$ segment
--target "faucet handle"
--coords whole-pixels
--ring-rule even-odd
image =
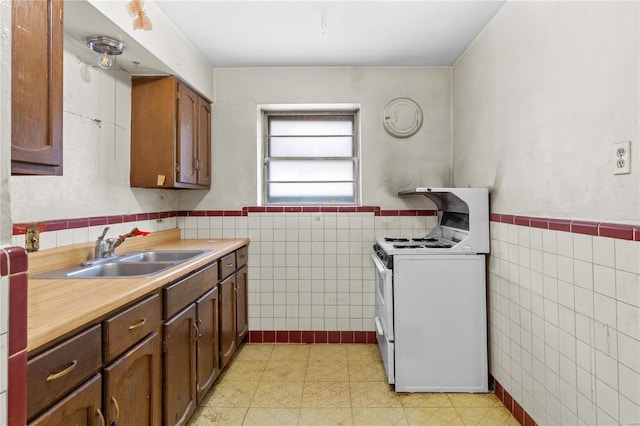
[[[104,228],[102,235],[98,237],[98,240],[103,240],[106,235],[107,231],[111,228],[108,226]]]

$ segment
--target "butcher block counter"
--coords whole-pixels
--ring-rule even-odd
[[[250,243],[248,239],[181,240],[179,228],[153,233],[147,236],[128,238],[116,251],[117,255],[139,250],[211,250],[211,252],[180,264],[150,277],[122,278],[42,279],[28,279],[28,331],[27,350],[36,352],[83,326],[99,319],[125,305],[155,291],[164,286]],[[88,259],[93,252],[93,243],[89,242],[29,254],[29,275],[77,264]]]

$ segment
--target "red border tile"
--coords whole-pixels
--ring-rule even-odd
[[[27,345],[27,286],[28,280],[26,271],[15,275],[10,275],[9,280],[9,333],[8,337],[9,341],[8,345],[9,355],[13,355],[25,349]]]
[[[638,227],[634,227],[634,241],[640,241],[640,226],[636,226]]]
[[[267,206],[265,211],[271,213],[280,213],[284,212],[284,207],[268,206]]]
[[[410,216],[417,216],[417,211],[415,210],[398,210],[398,216],[405,216],[403,217]]]
[[[373,343],[371,344],[377,343],[377,336],[376,332],[372,331],[368,331],[366,337],[366,343]]]
[[[53,231],[62,230],[68,229],[68,225],[67,220],[50,220],[52,221],[47,221],[43,223],[44,225],[44,230],[45,232],[49,231]]]
[[[108,216],[107,219],[107,223],[110,224],[114,224],[123,223],[123,216],[119,215],[115,215],[113,216]]]
[[[353,331],[341,331],[341,342],[344,343],[352,343],[354,342]]]
[[[571,224],[571,232],[581,234],[596,236],[598,235],[598,223],[591,222],[573,221]]]
[[[89,226],[100,226],[107,225],[108,222],[107,217],[91,217],[93,218],[89,218]]]
[[[505,390],[504,391],[504,399],[503,403],[508,410],[512,413],[513,411],[513,401],[514,401],[511,395]]]
[[[240,210],[224,210],[223,212],[223,216],[228,217],[235,217],[242,216],[242,211]]]
[[[316,331],[318,330],[314,331],[314,335],[315,343],[327,343],[328,341],[328,331]]]
[[[570,220],[558,219],[549,219],[549,229],[552,230],[568,232],[572,231],[571,230],[571,222]]]
[[[530,415],[526,412],[524,412],[524,426],[537,426],[537,424]]]
[[[1,249],[0,252],[0,276],[6,276],[9,274],[8,267],[8,256],[7,252],[3,249]]]
[[[341,332],[339,331],[328,331],[327,335],[328,335],[327,339],[327,343],[341,343]]]
[[[354,343],[366,343],[367,341],[367,332],[363,331],[354,331]]]
[[[629,225],[600,223],[598,228],[598,232],[599,236],[615,238],[617,239],[632,240],[633,242],[634,236],[634,227]]]
[[[25,425],[27,420],[27,351],[24,350],[8,358],[8,393],[7,397],[8,421],[8,425]]]
[[[261,343],[263,342],[262,335],[262,331],[249,331],[249,342],[254,343]]]
[[[398,211],[399,210],[380,210],[378,215],[381,216],[399,216]]]
[[[88,218],[74,218],[76,219],[72,219],[68,220],[68,228],[71,229],[75,229],[79,228],[88,227],[90,222]]]
[[[503,223],[512,224],[516,223],[515,222],[515,217],[517,216],[509,215],[501,215],[500,221]]]
[[[529,227],[531,218],[530,217],[520,216],[515,216],[514,220],[514,224],[517,225],[521,226],[525,226]]]
[[[140,214],[136,214],[136,221],[142,221],[149,220],[149,214],[147,213],[142,213]],[[176,217],[178,214],[178,212],[176,212]]]
[[[197,210],[193,211],[189,211],[188,214],[191,217],[203,217],[209,215],[209,212],[204,210]]]
[[[549,225],[549,219],[545,218],[531,218],[530,221],[530,226],[535,228],[548,229]]]
[[[419,216],[437,216],[437,210],[416,210],[416,215]]]
[[[524,425],[524,411],[520,404],[518,403],[514,400],[513,403],[513,415],[519,423],[520,425]]]
[[[278,343],[289,343],[289,332],[287,331],[276,331],[276,336],[275,341]]]
[[[490,219],[490,221],[497,222],[501,222],[501,215],[496,213],[490,213],[489,217]]]
[[[360,206],[358,207],[357,208],[357,212],[374,212],[376,211],[376,207],[374,206]]]
[[[160,214],[156,212],[152,213],[149,213],[149,220],[152,220],[160,218]]]
[[[302,210],[304,212],[319,212],[321,211],[320,207],[312,207],[308,206],[310,207],[303,207]]]
[[[137,220],[137,215],[135,214],[126,214],[128,215],[123,215],[123,220],[125,223],[138,221]]]
[[[20,247],[7,247],[5,249],[9,257],[8,261],[9,271],[9,275],[25,272],[28,270],[28,254],[24,248]]]
[[[353,213],[357,212],[357,207],[353,206],[348,206],[350,207],[338,207],[338,212],[351,213]]]
[[[339,209],[338,207],[328,206],[321,206],[321,212],[335,212],[337,213]]]
[[[204,215],[208,217],[223,217],[224,215],[224,211],[220,210],[208,210],[203,213],[205,213]]]
[[[276,332],[272,330],[265,330],[262,332],[263,336],[263,342],[268,343],[275,343],[276,339]]]
[[[312,331],[301,331],[301,342],[304,343],[314,343],[315,341],[314,336],[315,338],[314,332]]]
[[[290,343],[302,343],[302,332],[300,331],[289,331],[289,339]]]

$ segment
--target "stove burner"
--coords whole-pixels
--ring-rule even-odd
[[[443,243],[435,243],[431,242],[433,243],[421,244],[395,244],[394,243],[393,248],[398,249],[410,249],[431,248],[451,248],[452,246],[451,244]]]
[[[405,249],[420,248],[424,247],[424,246],[417,244],[407,244],[405,245],[395,244],[394,243],[393,248],[400,249]]]
[[[409,239],[407,238],[390,238],[386,237],[388,238],[384,238],[385,241],[390,242],[409,242]]]
[[[412,241],[421,242],[434,242],[438,241],[437,238],[412,238]]]

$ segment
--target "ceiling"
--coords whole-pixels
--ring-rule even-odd
[[[154,0],[158,7],[208,60],[213,67],[328,66],[451,66],[504,4],[506,0],[492,1],[479,0],[469,1],[443,0],[383,1],[288,1]]]

